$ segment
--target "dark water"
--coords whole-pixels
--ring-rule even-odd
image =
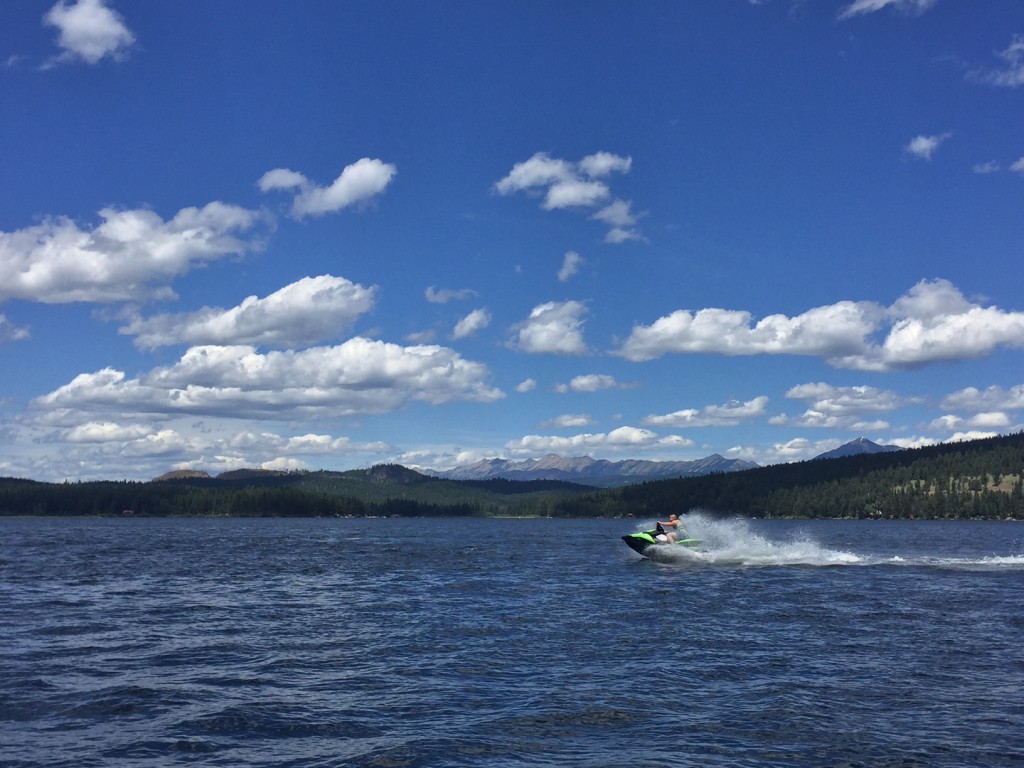
[[[1024,525],[1008,523],[714,522],[696,517],[688,529],[705,540],[710,552],[658,562],[639,559],[617,538],[634,527],[625,521],[458,520],[282,520],[0,519],[0,763],[4,766],[648,766],[1024,766]]]

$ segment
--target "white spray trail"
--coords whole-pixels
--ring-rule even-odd
[[[687,536],[701,540],[699,548],[694,550],[678,545],[656,547],[647,557],[665,563],[715,564],[752,566],[912,566],[964,570],[1024,570],[1024,554],[956,557],[919,554],[905,556],[864,552],[854,552],[826,547],[806,533],[796,532],[786,539],[771,539],[758,532],[750,520],[741,518],[718,518],[693,511],[681,517]]]
[[[664,562],[695,562],[721,564],[760,565],[809,565],[818,566],[860,564],[863,558],[855,554],[826,548],[805,535],[788,541],[773,541],[753,531],[748,520],[740,519],[718,519],[691,512],[682,518],[687,536],[702,540],[698,552],[679,546],[661,547],[649,557]]]

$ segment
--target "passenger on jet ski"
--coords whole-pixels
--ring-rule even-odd
[[[675,543],[681,533],[685,538],[685,531],[682,526],[682,522],[675,513],[669,515],[669,521],[657,521],[659,533],[664,532],[667,539],[668,543]],[[664,530],[665,527],[676,529],[671,531]]]

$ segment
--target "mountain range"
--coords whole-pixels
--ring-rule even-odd
[[[693,461],[653,461],[632,459],[619,461],[599,460],[584,456],[568,458],[550,454],[542,458],[518,461],[496,458],[489,459],[443,471],[433,470],[422,470],[426,475],[453,480],[479,480],[500,479],[524,481],[539,480],[559,480],[601,487],[613,487],[647,481],[702,475],[720,472],[732,472],[755,468],[757,464],[745,460],[727,459],[717,454]]]
[[[756,463],[738,459],[727,459],[718,454],[691,461],[655,461],[635,459],[612,461],[583,456],[566,458],[553,453],[539,459],[515,460],[492,458],[446,470],[421,469],[411,470],[401,468],[407,473],[448,480],[465,481],[505,480],[520,481],[560,481],[605,488],[616,487],[650,481],[741,471],[759,467]],[[858,438],[833,450],[817,455],[815,460],[902,450],[898,446],[877,444],[865,438]],[[289,475],[285,472],[251,469],[242,469],[223,473],[216,478],[222,481],[244,482],[250,479]],[[157,480],[211,478],[205,471],[180,470],[161,475]],[[373,472],[382,469],[382,465],[367,471]],[[393,471],[397,466],[388,465]]]

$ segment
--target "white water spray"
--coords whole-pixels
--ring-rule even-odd
[[[753,530],[749,521],[742,519],[716,519],[698,514],[689,514],[683,521],[690,536],[702,539],[701,552],[697,553],[703,561],[715,563],[735,563],[747,565],[810,565],[819,566],[856,564],[862,561],[861,557],[853,553],[826,548],[805,534],[783,541],[771,540]]]
[[[1024,555],[1020,554],[951,557],[947,555],[938,556],[921,552],[900,554],[872,552],[868,549],[856,552],[825,546],[805,531],[795,530],[787,538],[773,539],[756,530],[757,522],[742,518],[720,518],[691,511],[682,517],[686,536],[702,540],[697,551],[678,545],[656,547],[646,553],[649,558],[663,563],[682,564],[707,564],[757,566],[879,566],[910,567],[917,566],[961,570],[1024,569]]]

